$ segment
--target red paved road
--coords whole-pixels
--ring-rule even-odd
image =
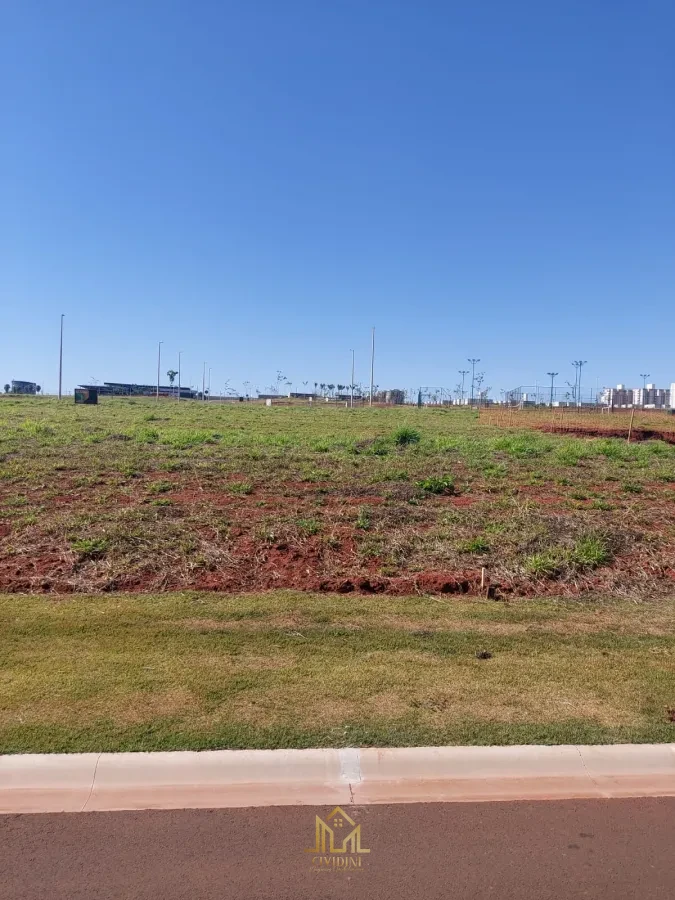
[[[651,898],[675,898],[675,798],[630,800],[406,805],[348,807],[346,811],[362,826],[363,863],[361,871],[311,872],[313,854],[302,852],[314,842],[315,814],[327,815],[328,808],[290,807],[197,811],[0,816],[0,897],[4,900],[95,900],[99,898],[171,900],[254,900],[261,897],[282,900],[323,900],[327,898],[424,898],[495,898],[513,900]]]

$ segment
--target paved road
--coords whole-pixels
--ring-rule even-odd
[[[400,805],[349,807],[345,810],[361,827],[362,867],[312,871],[323,855],[303,852],[314,845],[316,814],[326,818],[330,809],[307,807],[8,816],[0,817],[0,897],[4,900],[122,900],[240,900],[323,900],[327,898],[407,898],[444,898],[517,900],[642,898],[675,898],[675,798],[671,799]]]

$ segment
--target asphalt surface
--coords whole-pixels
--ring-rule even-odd
[[[316,814],[326,817],[331,809],[307,807],[0,816],[0,899],[9,900],[79,900],[155,898],[159,900],[219,900],[267,898],[278,900],[321,900],[328,898],[463,898],[513,900],[651,898],[675,898],[675,798],[652,799],[356,806],[344,810],[361,826],[362,866],[354,869],[312,870],[316,855],[304,851],[314,846]]]

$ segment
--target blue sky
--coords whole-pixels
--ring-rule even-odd
[[[279,368],[294,382],[349,381],[350,349],[357,351],[357,380],[367,381],[370,326],[377,325],[377,382],[383,386],[454,385],[467,357],[477,356],[493,390],[543,380],[551,367],[573,381],[572,359],[587,359],[585,383],[639,382],[643,371],[660,384],[675,381],[673,338],[675,291],[675,64],[672,49],[675,9],[668,0],[521,0],[462,3],[386,0],[245,0],[118,0],[114,3],[21,1],[3,10],[0,62],[3,139],[0,143],[0,382],[24,377],[56,389],[59,313],[66,313],[64,382],[67,387],[89,379],[154,381],[157,340],[163,340],[165,370],[183,350],[185,382],[199,383],[203,359],[212,367],[212,385],[269,385]]]

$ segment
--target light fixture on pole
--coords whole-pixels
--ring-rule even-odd
[[[60,401],[62,397],[62,373],[63,351],[63,328],[64,314],[61,314],[60,319],[60,341],[59,364],[58,397]]]
[[[372,327],[371,346],[371,358],[370,379],[370,383],[369,406],[372,407],[374,386],[374,370],[375,348],[375,326]]]
[[[551,378],[550,397],[550,405],[551,409],[553,407],[554,387],[554,378],[560,373],[556,372],[548,372],[547,375]]]
[[[462,376],[461,386],[460,399],[460,405],[463,405],[464,393],[465,377],[468,373],[468,370],[458,370],[460,375]]]
[[[161,348],[163,341],[159,341],[158,344],[157,374],[157,376],[156,400],[159,401],[160,383],[160,378],[161,356]]]
[[[573,364],[576,370],[575,386],[576,388],[576,401],[579,408],[582,406],[581,391],[581,379],[582,367],[588,362],[585,360],[574,360]]]
[[[646,389],[646,379],[651,375],[641,373],[640,376],[643,380],[642,403],[643,409],[645,405]]]
[[[477,358],[469,358],[468,361],[472,366],[471,392],[470,405],[473,406],[474,400],[475,376],[475,365],[481,361]]]

